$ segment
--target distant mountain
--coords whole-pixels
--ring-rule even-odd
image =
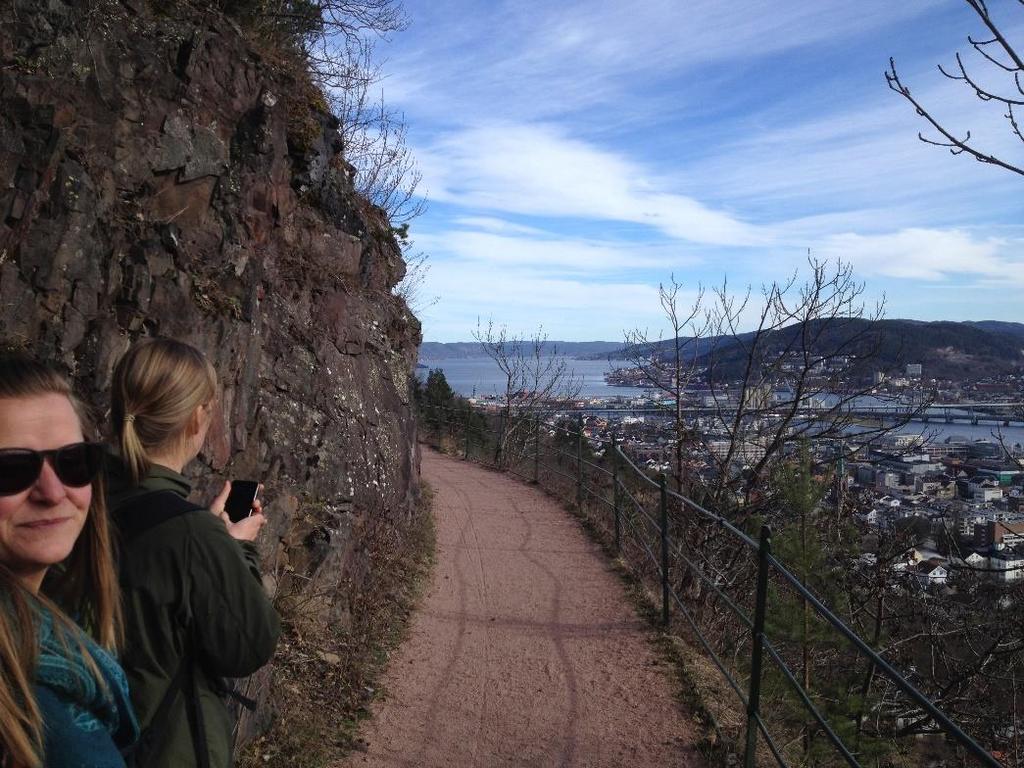
[[[839,349],[862,358],[870,353],[874,356],[862,362],[860,375],[868,376],[874,371],[902,373],[906,364],[921,363],[923,377],[960,380],[1024,371],[1024,336],[1011,332],[1020,324],[991,322],[997,328],[989,329],[987,324],[943,321],[931,322],[895,319],[874,322],[852,319],[825,326],[819,323],[810,325],[811,336],[818,337],[817,352]],[[746,362],[744,345],[724,339],[714,354],[716,370],[721,378],[739,377]],[[766,340],[764,348],[768,357],[792,344],[801,327],[794,325],[775,332]],[[704,364],[709,361],[707,354],[698,354],[697,363]],[[1001,330],[1002,326],[1010,326],[1011,333]]]
[[[628,346],[622,343],[618,344],[616,349],[610,351],[586,355],[577,355],[582,359],[609,359],[613,361],[626,361],[635,359],[638,355],[644,357],[654,351],[661,350],[667,353],[673,349],[673,340],[665,339],[641,346]],[[681,344],[680,349],[684,358],[693,359],[701,356],[716,348],[720,348],[730,346],[738,341],[744,341],[754,334],[747,333],[734,337],[710,337],[704,338],[680,337]]]
[[[1024,323],[1001,321],[965,321],[965,324],[975,326],[987,330],[1019,337],[1024,338]]]
[[[582,342],[548,341],[543,343],[542,350],[544,354],[558,354],[573,358],[595,357],[599,358],[622,349],[622,342],[606,342],[602,341]],[[419,358],[421,362],[426,362],[453,359],[476,358],[485,356],[480,344],[476,342],[457,342],[453,343],[423,342],[420,347]]]
[[[907,363],[921,363],[924,377],[962,380],[1024,370],[1024,324],[998,321],[967,322],[925,321],[894,319],[877,321],[873,326],[866,320],[849,320],[821,331],[818,348],[822,352],[844,348],[844,353],[863,356],[874,348],[874,356],[861,373],[866,376],[875,371],[900,374]],[[685,359],[706,366],[713,358],[718,377],[731,378],[740,376],[746,361],[744,344],[752,338],[751,332],[737,336],[698,339],[682,338]],[[799,326],[793,325],[778,331],[766,340],[763,349],[767,358],[787,347],[799,331]],[[673,347],[673,340],[665,340],[652,346],[667,355]],[[612,357],[618,360],[629,360],[629,352],[621,347]],[[847,349],[850,340],[863,336],[859,343]],[[816,332],[820,326],[814,325],[811,330]]]
[[[441,343],[435,342],[422,342],[419,349],[419,362],[461,358],[478,357],[483,354],[479,343],[474,342]]]

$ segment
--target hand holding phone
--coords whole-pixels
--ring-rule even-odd
[[[236,523],[250,516],[253,511],[253,506],[260,488],[258,481],[242,480],[232,480],[230,491],[224,506],[224,510],[231,522]]]

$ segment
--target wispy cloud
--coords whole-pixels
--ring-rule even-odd
[[[471,2],[427,4],[415,12],[411,42],[391,57],[396,84],[388,93],[410,111],[447,122],[455,115],[473,114],[519,120],[549,119],[554,116],[646,97],[636,85],[644,81],[654,87],[696,70],[710,81],[717,79],[706,71],[713,66],[740,62],[742,66],[806,46],[836,43],[918,15],[932,5],[925,0],[910,0],[897,4],[871,0],[855,4],[831,0],[814,3],[767,3],[754,0],[726,3],[715,0],[656,0],[630,5],[614,0],[589,0],[584,4],[505,1],[482,6]],[[689,89],[673,88],[673,99],[696,104],[703,96],[695,79]]]
[[[634,273],[638,270],[663,269],[682,262],[677,249],[670,245],[620,242],[561,237],[535,230],[511,235],[460,228],[447,231],[442,235],[420,235],[416,241],[417,246],[429,252],[464,261],[485,264],[504,273],[509,267],[523,266],[542,267],[551,275],[559,274],[588,275],[595,280],[609,273]]]
[[[977,206],[969,204],[981,194],[997,203],[1002,194],[1005,206],[1017,206],[1012,193],[1016,180],[965,157],[951,157],[945,150],[919,142],[917,132],[929,133],[910,105],[882,87],[874,99],[843,103],[840,108],[802,117],[777,111],[761,117],[777,128],[744,130],[738,139],[719,146],[714,154],[684,167],[679,173],[703,180],[707,195],[732,201],[735,208],[763,215],[766,209],[775,220],[801,213],[883,207],[904,221],[934,224],[963,214],[977,215]],[[985,108],[968,94],[947,81],[928,76],[919,96],[962,133],[968,131],[989,151],[1009,157],[1020,156],[1020,145],[1007,130],[1000,111]]]
[[[826,238],[816,253],[825,258],[839,258],[851,262],[859,274],[865,277],[882,276],[916,281],[977,280],[1024,285],[1024,243],[1019,241],[1012,243],[996,238],[977,238],[958,230],[905,229],[894,233],[879,235],[837,234]]]
[[[670,237],[694,242],[730,245],[752,245],[766,242],[766,234],[724,211],[713,209],[688,196],[672,193],[644,168],[621,155],[569,136],[553,125],[501,124],[481,126],[451,133],[418,151],[426,185],[435,199],[473,210],[487,210],[546,217],[563,217],[632,222],[657,229]]]
[[[511,222],[503,219],[483,216],[458,216],[452,219],[452,224],[456,227],[502,234],[509,234],[544,235],[543,230],[537,228]]]

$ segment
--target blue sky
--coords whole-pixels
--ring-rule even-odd
[[[819,258],[849,260],[872,298],[886,296],[886,316],[925,319],[995,319],[1024,321],[1024,230],[1020,216],[1024,178],[918,142],[923,125],[909,105],[887,89],[883,75],[891,55],[912,92],[952,127],[971,130],[985,148],[1020,163],[1024,149],[1008,131],[997,107],[981,103],[934,68],[967,48],[966,35],[983,33],[980,22],[960,0],[765,2],[693,0],[549,2],[408,1],[409,28],[378,46],[387,76],[381,85],[386,102],[405,113],[430,207],[410,228],[416,249],[431,255],[424,293],[439,300],[420,311],[426,341],[468,341],[479,317],[527,334],[541,326],[551,339],[619,341],[625,328],[661,329],[656,287],[673,275],[692,293],[701,284],[757,285],[787,276],[806,263],[808,248]],[[990,0],[990,9],[1015,39],[1024,41],[1024,15],[1011,0]]]

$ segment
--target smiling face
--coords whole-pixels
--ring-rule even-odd
[[[37,480],[28,489],[12,495],[0,496],[0,559],[31,592],[37,592],[48,567],[64,560],[70,553],[84,526],[92,496],[91,484],[78,488],[65,486],[57,477],[48,458]],[[58,393],[18,398],[0,398],[0,448],[54,449],[84,440],[81,423],[69,399]]]

